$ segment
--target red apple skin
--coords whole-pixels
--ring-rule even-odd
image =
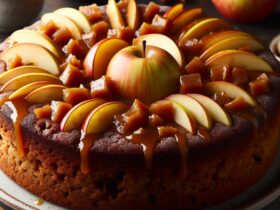
[[[212,0],[212,2],[218,11],[225,17],[240,23],[250,23],[259,21],[263,19],[272,13],[272,12],[276,6],[277,2],[277,0]]]
[[[132,100],[137,99],[145,103],[149,104],[153,102],[178,91],[179,86],[180,68],[176,60],[166,51],[160,48],[153,46],[147,46],[144,54],[142,46],[133,45],[125,48],[118,52],[112,59],[109,64],[106,75],[111,78],[113,90],[121,97]]]

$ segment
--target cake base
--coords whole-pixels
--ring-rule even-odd
[[[200,209],[217,204],[241,192],[256,182],[264,175],[276,155],[279,135],[278,123],[280,119],[278,115],[273,122],[266,123],[271,126],[256,130],[253,136],[240,139],[229,147],[217,148],[215,152],[204,154],[190,153],[188,157],[188,173],[186,177],[178,177],[178,167],[175,163],[169,167],[159,167],[155,164],[152,170],[148,171],[143,167],[134,166],[132,162],[125,164],[113,164],[108,161],[95,161],[94,170],[91,176],[85,175],[80,171],[80,154],[76,148],[60,145],[55,142],[47,141],[25,130],[25,144],[26,156],[22,159],[18,158],[12,124],[1,112],[0,121],[0,133],[2,138],[0,142],[0,168],[10,177],[20,185],[44,199],[72,209],[96,209],[100,210],[119,209],[179,209]]]

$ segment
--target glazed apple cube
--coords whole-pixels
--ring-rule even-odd
[[[106,76],[102,76],[100,79],[92,81],[90,84],[91,90],[91,97],[94,98],[109,98],[111,97],[110,88],[110,82],[111,82],[110,78]]]
[[[144,21],[140,27],[139,31],[139,35],[143,35],[150,34],[159,33],[159,28],[153,25],[149,24],[145,22]]]
[[[204,75],[206,71],[206,67],[202,61],[201,61],[199,57],[195,57],[184,67],[184,71],[188,74],[192,74],[197,73]]]
[[[223,105],[229,103],[231,99],[229,97],[225,92],[217,92],[213,94],[212,99],[218,103],[219,105]]]
[[[234,84],[240,86],[244,86],[248,84],[248,75],[247,70],[242,68],[236,67],[234,67],[231,74],[231,79],[233,83]]]
[[[160,126],[164,124],[164,121],[159,115],[153,114],[149,116],[148,122],[149,126],[154,127]]]
[[[184,94],[191,93],[196,93],[201,92],[203,88],[203,84],[201,79],[201,75],[197,73],[194,74],[184,75],[180,77],[180,93]]]
[[[178,131],[178,129],[172,126],[161,126],[159,127],[158,128],[158,132],[160,137],[162,138],[166,137],[170,137],[175,136]]]
[[[210,75],[211,81],[230,81],[231,77],[231,67],[230,69],[229,65],[223,65],[225,66],[221,66],[214,68],[213,67],[210,71]]]
[[[58,29],[58,28],[53,21],[49,20],[51,21],[49,21],[46,23],[44,23],[40,25],[40,29],[43,33],[49,37],[53,37],[52,36]]]
[[[80,102],[87,100],[91,97],[90,96],[88,89],[84,88],[67,88],[63,90],[63,98],[64,102],[74,105],[79,103]]]
[[[56,123],[60,123],[63,118],[66,114],[72,107],[72,105],[71,104],[59,101],[52,101],[51,104],[51,120]]]
[[[82,35],[82,39],[88,48],[91,48],[97,41],[97,34],[94,32],[89,32],[91,33],[87,33]]]
[[[86,53],[86,47],[83,42],[77,41],[79,40],[70,39],[66,45],[62,48],[63,52],[67,55],[71,54],[76,56],[78,58],[84,57]]]
[[[129,43],[131,43],[134,37],[135,37],[135,33],[134,30],[129,27],[123,27],[121,28],[117,28],[115,32],[116,32],[115,37],[123,40]]]
[[[243,97],[238,97],[229,102],[224,105],[225,108],[230,111],[236,111],[244,109],[247,107],[247,104]]]
[[[108,29],[109,29],[109,27],[108,23],[104,21],[99,21],[101,22],[98,22],[93,25],[92,26],[91,31],[95,33],[96,33],[97,39],[98,41],[104,38],[106,38]]]
[[[38,119],[45,118],[50,118],[52,114],[52,110],[50,106],[51,105],[45,105],[45,106],[38,108],[34,109],[34,113]]]
[[[74,87],[72,86],[77,86],[83,82],[84,78],[83,72],[78,68],[72,64],[70,63],[69,63],[63,72],[60,77],[60,80],[67,86]]]
[[[172,121],[174,117],[174,111],[173,107],[172,102],[165,100],[160,100],[162,101],[153,102],[155,103],[151,104],[150,109],[151,113],[158,115],[158,116],[164,120],[168,121]]]
[[[251,94],[256,96],[269,92],[270,88],[269,79],[265,73],[264,73],[261,75],[255,80],[249,83],[249,86]]]
[[[153,19],[152,21],[152,25],[157,27],[159,32],[162,34],[164,34],[168,32],[168,29],[169,31],[171,27],[171,23],[168,19],[164,18],[161,16],[157,14],[156,14]]]
[[[153,2],[149,2],[149,4],[147,6],[143,15],[144,21],[149,23],[150,22],[151,22],[155,15],[160,13],[160,6],[157,4]]]
[[[195,38],[193,39],[187,40],[184,42],[179,42],[179,46],[182,51],[186,54],[194,55],[198,55],[201,50],[201,49],[203,46],[203,42],[200,40]]]
[[[52,38],[55,43],[59,45],[64,45],[72,38],[73,38],[71,33],[68,28],[64,26],[64,27],[61,28],[56,31],[52,34]]]
[[[85,6],[81,6],[79,7],[79,11],[86,16],[88,20],[92,23],[94,23],[98,21],[103,20],[103,16],[99,8],[96,4],[92,4],[92,5]]]

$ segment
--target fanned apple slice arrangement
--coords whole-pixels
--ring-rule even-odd
[[[202,8],[184,9],[183,4],[178,4],[163,12],[159,6],[152,2],[142,9],[132,0],[118,3],[114,0],[109,0],[108,5],[101,10],[96,4],[83,7],[78,10],[71,8],[63,8],[44,15],[41,20],[34,28],[15,31],[6,41],[9,46],[0,56],[0,60],[5,61],[8,67],[7,71],[0,75],[1,92],[11,92],[6,100],[24,99],[31,104],[44,104],[41,108],[33,110],[38,118],[50,118],[56,123],[60,123],[61,132],[70,132],[75,129],[80,129],[87,134],[100,134],[112,127],[113,123],[122,125],[122,130],[116,129],[121,133],[125,134],[137,131],[140,127],[169,125],[173,122],[184,128],[188,132],[196,136],[199,126],[210,131],[216,121],[229,127],[233,124],[229,113],[258,105],[254,97],[269,92],[269,79],[267,75],[273,71],[269,64],[254,53],[265,49],[263,45],[251,35],[233,29],[229,23],[219,18],[204,17]],[[252,80],[251,73],[257,75]]]

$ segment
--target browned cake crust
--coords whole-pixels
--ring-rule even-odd
[[[59,125],[52,122],[48,119],[37,119],[30,107],[30,113],[21,121],[24,134],[24,146],[26,153],[25,157],[19,158],[17,154],[13,124],[10,118],[11,110],[5,105],[1,107],[0,114],[0,168],[10,177],[26,189],[45,199],[72,209],[94,210],[133,209],[161,209],[166,210],[201,209],[221,202],[239,193],[256,182],[264,175],[276,154],[279,134],[280,111],[278,107],[280,103],[280,78],[271,73],[269,76],[271,88],[270,92],[256,98],[259,107],[251,109],[250,119],[236,115],[232,115],[233,125],[228,127],[216,122],[211,131],[211,141],[207,141],[197,135],[188,134],[188,143],[187,176],[179,177],[179,162],[178,145],[174,138],[163,139],[157,146],[155,150],[152,169],[146,171],[142,146],[130,142],[119,134],[113,131],[106,132],[101,139],[97,140],[91,149],[90,156],[92,171],[90,175],[84,175],[80,169],[80,153],[78,146],[80,139],[80,131],[75,130],[70,133],[60,133]],[[269,52],[263,52],[259,55],[270,64],[278,74],[279,65]]]

